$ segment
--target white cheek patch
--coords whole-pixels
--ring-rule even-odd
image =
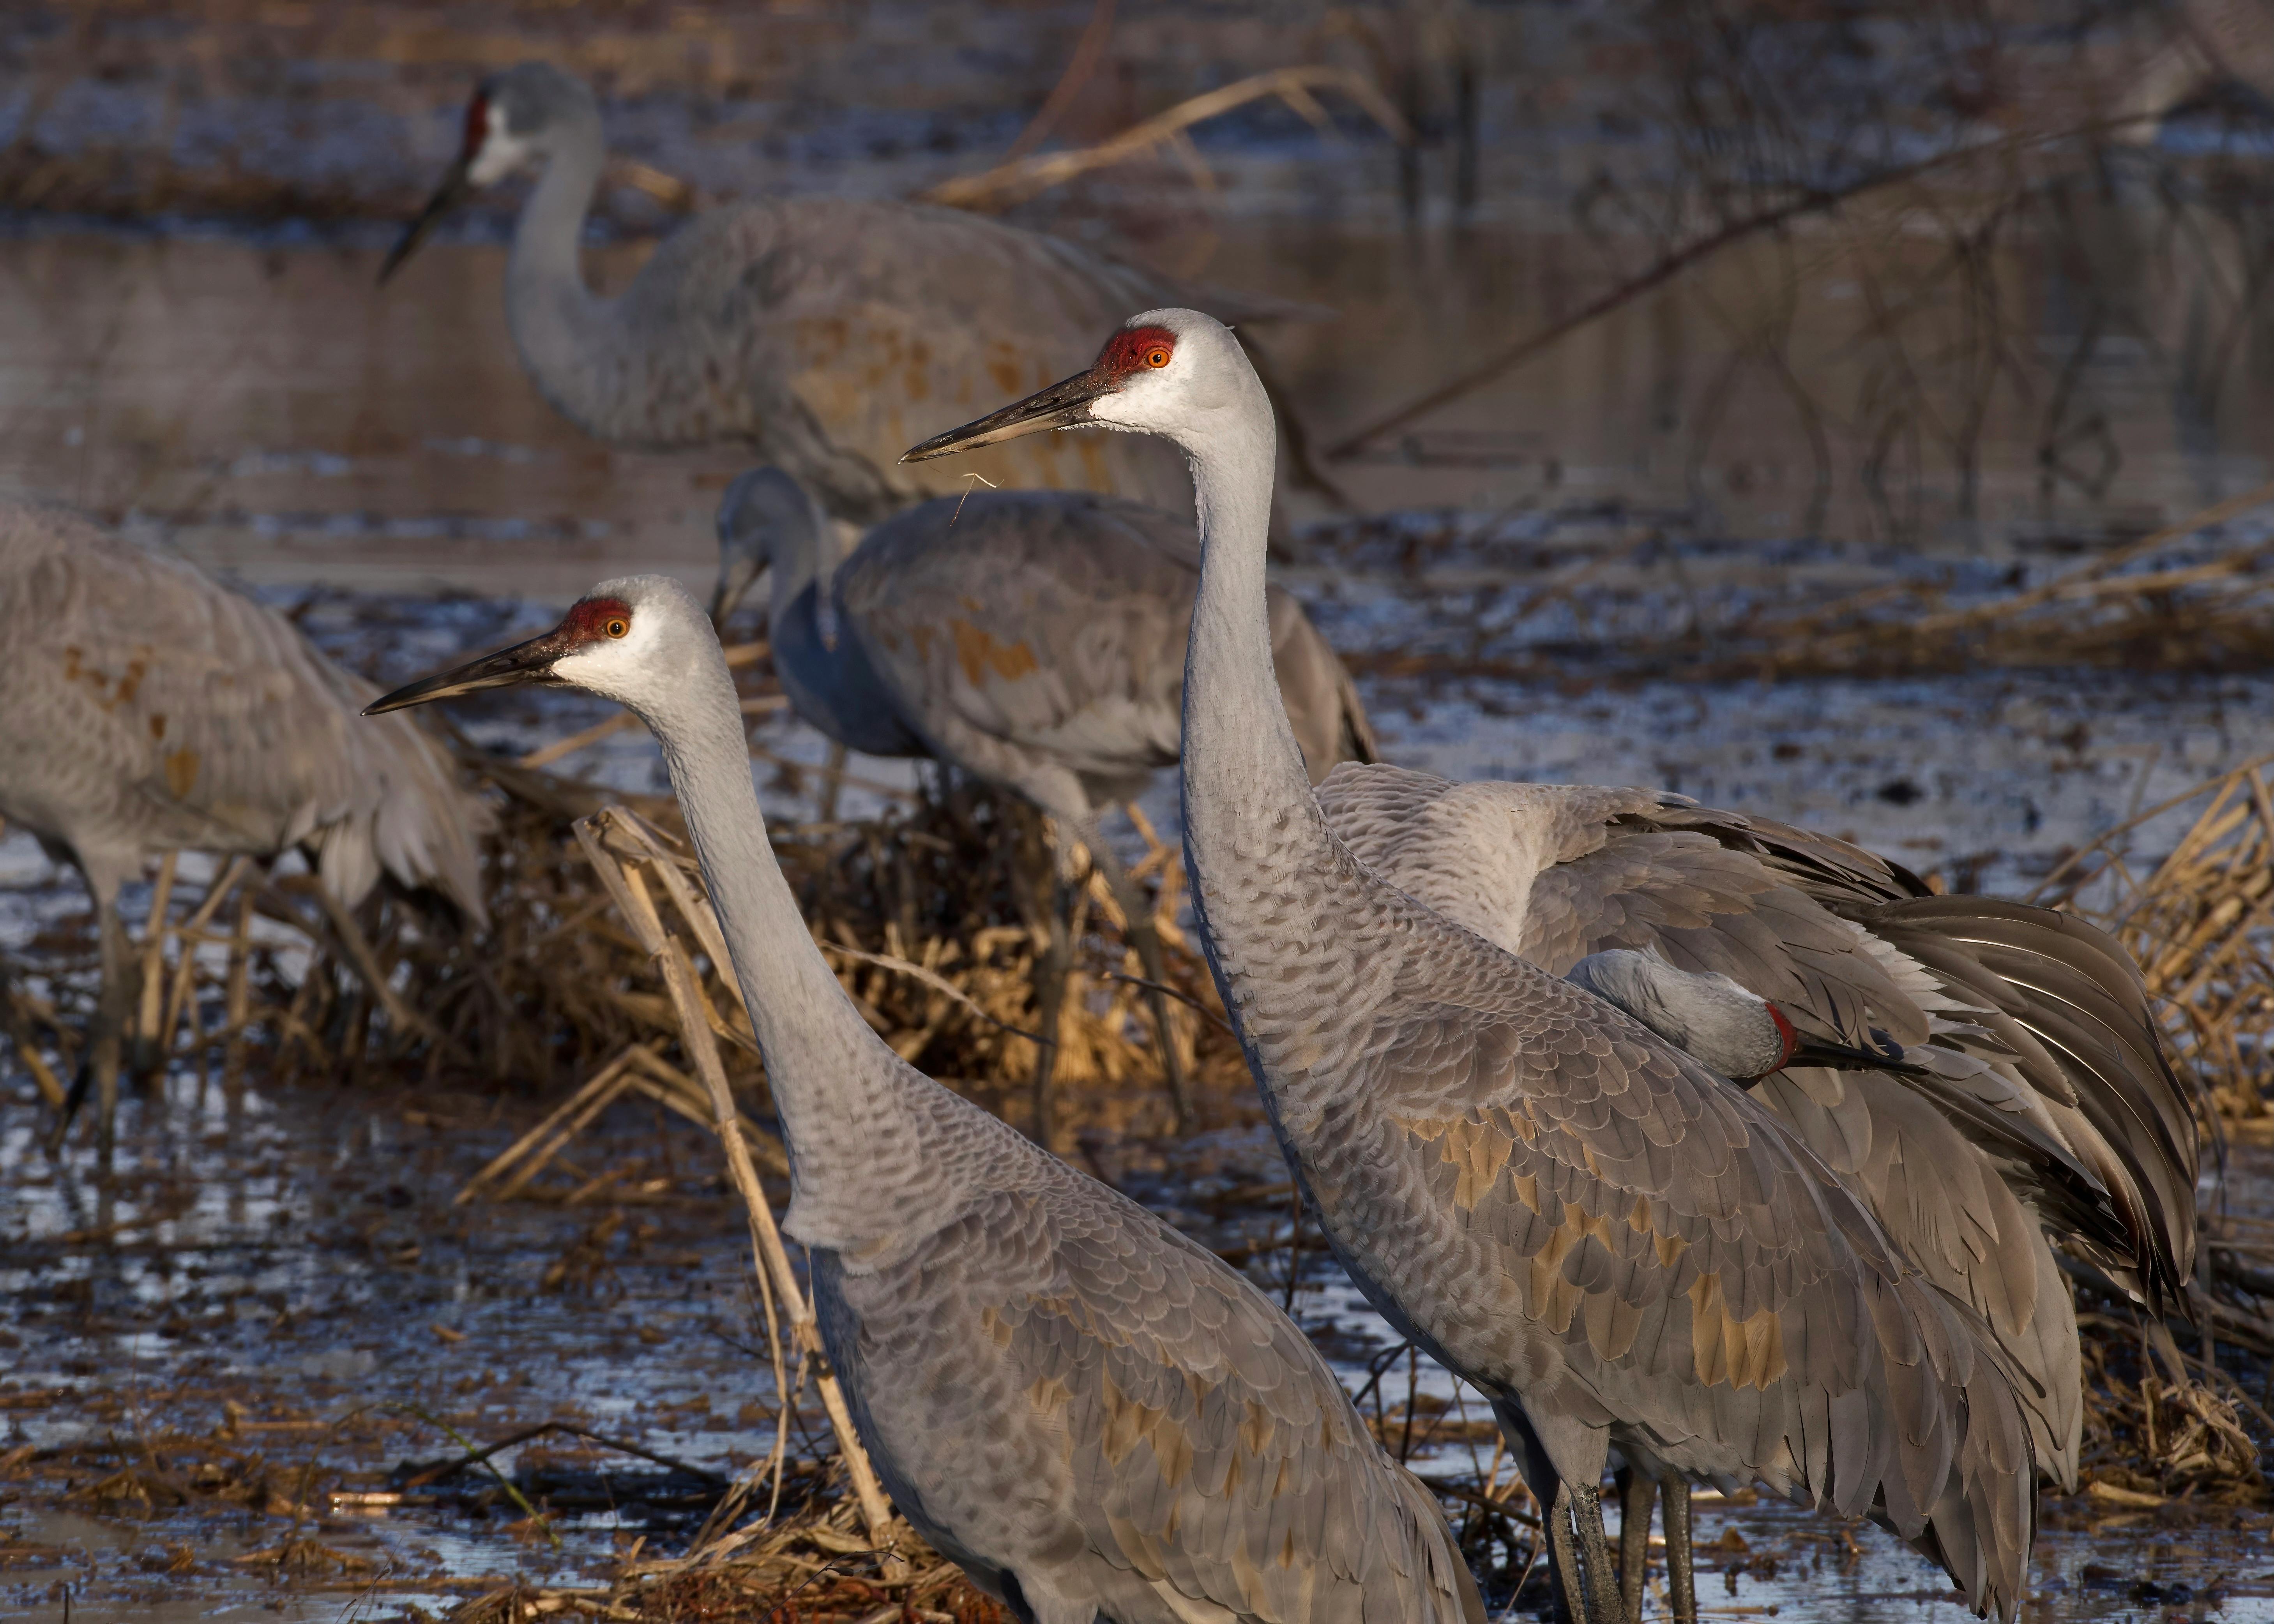
[[[476,186],[486,187],[496,184],[523,168],[532,155],[532,148],[526,141],[510,133],[493,109],[490,127],[478,153],[468,169],[468,177]]]

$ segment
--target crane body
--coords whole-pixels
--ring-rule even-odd
[[[385,281],[467,192],[538,170],[513,239],[504,291],[508,327],[525,369],[545,400],[585,432],[614,443],[658,449],[736,440],[794,473],[839,520],[869,526],[926,497],[968,490],[974,481],[896,463],[917,422],[1046,382],[1118,312],[1176,294],[1246,323],[1299,313],[1300,307],[1251,296],[1185,288],[1067,241],[960,211],[893,201],[817,197],[768,197],[704,212],[666,239],[621,293],[606,298],[591,291],[580,266],[582,229],[607,160],[600,113],[589,86],[557,67],[531,61],[490,76],[469,102],[462,150],[433,198],[403,233],[380,272]],[[1072,437],[1005,449],[972,465],[996,485],[1110,491],[1189,513],[1190,483],[1166,447]]]
[[[285,617],[220,584],[184,560],[134,545],[62,509],[0,503],[0,626],[11,656],[0,673],[0,816],[35,831],[50,853],[79,868],[96,908],[102,980],[81,1082],[100,1091],[99,1133],[109,1139],[133,967],[117,904],[120,888],[154,855],[179,849],[266,859],[302,848],[331,894],[352,906],[388,873],[407,886],[433,885],[478,924],[485,917],[476,838],[491,823],[486,808],[459,787],[448,755],[405,718],[375,730],[355,718],[375,688],[332,664]]]
[[[1314,1624],[1485,1624],[1482,1605],[1442,1513],[1422,1485],[1387,1456],[1309,1341],[1238,1272],[1132,1201],[1073,1169],[900,1060],[862,1019],[809,936],[765,836],[730,673],[700,607],[667,576],[603,582],[553,633],[386,696],[381,710],[520,680],[563,683],[620,701],[641,715],[660,742],[763,1053],[791,1165],[793,1195],[784,1232],[813,1250],[816,1311],[859,1432],[896,1504],[918,1530],[1028,1624],[1188,1624],[1194,1619],[1290,1620]]]
[[[1276,695],[1263,584],[1275,434],[1269,402],[1228,333],[1197,312],[1160,310],[1127,320],[1087,372],[911,450],[919,460],[1045,429],[1093,425],[1168,437],[1187,454],[1197,489],[1203,554],[1183,695],[1185,839],[1204,945],[1283,1147],[1344,1268],[1385,1316],[1487,1396],[1549,1517],[1554,1562],[1573,1615],[1608,1624],[1625,1611],[1611,1579],[1597,1489],[1612,1449],[1651,1477],[1754,1483],[1849,1514],[1871,1514],[1945,1565],[1977,1611],[2013,1616],[2035,1527],[2035,1473],[2025,1387],[1976,1313],[1925,1281],[1844,1184],[1767,1109],[1614,1008],[1437,914],[1363,866],[1326,821]],[[1695,1613],[1685,1537],[1669,1541],[1677,1613]]]

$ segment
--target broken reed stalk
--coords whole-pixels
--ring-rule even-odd
[[[642,823],[620,808],[606,808],[576,823],[576,836],[592,866],[665,981],[678,1022],[681,1040],[709,1094],[731,1177],[746,1207],[762,1292],[781,1303],[803,1362],[814,1368],[816,1387],[838,1440],[839,1451],[888,1583],[906,1581],[907,1563],[894,1550],[892,1513],[855,1430],[841,1389],[826,1362],[810,1300],[791,1266],[750,1158],[715,1040],[708,1004],[689,964],[666,929],[644,878],[643,869],[658,873],[683,920],[723,972],[727,963],[723,937],[707,906],[696,909],[673,861]]]
[[[152,895],[140,977],[140,996],[134,1031],[144,1039],[154,1039],[158,1034],[164,966],[163,954],[166,924],[180,853],[169,850],[163,854]]]
[[[1094,146],[1068,151],[1018,157],[977,175],[948,179],[921,194],[921,200],[977,211],[1004,209],[1090,171],[1119,164],[1164,147],[1179,158],[1210,191],[1216,183],[1186,133],[1193,126],[1253,101],[1276,96],[1321,132],[1332,132],[1331,120],[1314,93],[1330,89],[1351,99],[1401,146],[1414,139],[1404,118],[1368,79],[1346,67],[1311,64],[1269,71],[1188,99]]]

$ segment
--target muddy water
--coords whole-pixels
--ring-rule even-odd
[[[588,442],[544,407],[523,378],[501,321],[500,246],[438,244],[382,293],[372,246],[34,229],[0,235],[0,488],[135,517],[198,558],[254,580],[566,596],[597,576],[631,563],[699,574],[718,490],[744,461],[731,447],[666,457]],[[1988,393],[1965,443],[1928,432],[1947,406],[1931,376],[1900,407],[1881,399],[1893,356],[1860,331],[1855,262],[1929,274],[1938,247],[1912,241],[1898,219],[1727,261],[1562,344],[1524,371],[1327,470],[1358,506],[1571,510],[1613,505],[1711,535],[1832,538],[1994,552],[2043,538],[2097,537],[2180,516],[2261,481],[2274,462],[2274,371],[2253,365],[2257,331],[2173,305],[2153,342],[2085,342],[2054,246],[2022,241],[2000,252],[2015,333],[2073,378],[2052,417],[2036,372]],[[1552,222],[1495,218],[1454,235],[1261,208],[1212,227],[1195,261],[1212,279],[1333,306],[1334,320],[1277,329],[1269,342],[1315,440],[1325,444],[1600,289],[1639,245],[1592,243]],[[2147,218],[2115,209],[2092,220],[2112,259],[2146,259]],[[647,250],[621,243],[592,252],[596,279],[620,286]],[[2046,434],[2071,427],[2091,443],[2045,455]],[[1924,318],[1910,344],[1956,342]],[[1777,367],[1758,357],[1765,327],[1776,333]]]
[[[744,1292],[743,1230],[697,1131],[626,1107],[610,1113],[540,1184],[547,1200],[451,1204],[464,1178],[534,1119],[535,1106],[456,1096],[275,1094],[179,1076],[126,1109],[121,1163],[107,1182],[78,1154],[51,1162],[33,1147],[28,1089],[6,1101],[0,1172],[18,1195],[0,1228],[0,1290],[11,1304],[0,1371],[0,1618],[114,1620],[406,1618],[503,1583],[597,1581],[636,1538],[662,1552],[686,1538],[720,1478],[764,1455],[776,1401]],[[2028,1618],[2043,1620],[2159,1616],[2274,1619],[2267,1515],[2213,1509],[2111,1513],[2087,1501],[2048,1503]],[[1713,1617],[1956,1620],[1946,1583],[1924,1560],[1868,1526],[1849,1530],[1773,1504],[1708,1499],[1698,1511],[1704,1597]],[[1423,1473],[1479,1481],[1494,1465],[1482,1406],[1425,1361],[1409,1360],[1331,1265],[1314,1254],[1290,1299],[1298,1316]],[[1187,1231],[1238,1257],[1275,1297],[1286,1289],[1285,1172],[1268,1133],[1259,1126],[1216,1130],[1172,1154],[1137,1146],[1102,1168]],[[414,1468],[547,1421],[567,1422],[691,1470],[557,1434],[499,1454],[498,1465],[551,1512],[557,1547],[485,1480],[440,1492],[406,1484]],[[2234,1183],[2237,1211],[2270,1205],[2264,1154],[2246,1152]],[[188,1505],[119,1497],[120,1472],[194,1486]],[[275,1553],[296,1538],[314,1541],[314,1567],[276,1577]],[[817,1453],[820,1421],[804,1414],[792,1437],[794,1461]],[[603,1200],[571,1201],[580,1180],[618,1175]]]

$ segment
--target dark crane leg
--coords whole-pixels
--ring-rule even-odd
[[[1568,1485],[1558,1483],[1547,1518],[1551,1571],[1557,1605],[1557,1624],[1587,1624],[1590,1615],[1582,1590],[1578,1560],[1572,1535],[1571,1495]]]
[[[1028,847],[1015,853],[1011,870],[1018,904],[1038,945],[1033,970],[1036,1005],[1035,1037],[1039,1040],[1032,1086],[1032,1135],[1036,1144],[1050,1149],[1056,1128],[1054,1075],[1058,1054],[1064,996],[1071,966],[1072,934],[1067,919],[1070,889],[1060,875],[1060,863],[1046,833],[1040,841],[1040,861],[1030,861]]]
[[[1697,1624],[1698,1615],[1693,1571],[1690,1488],[1687,1480],[1670,1474],[1663,1482],[1669,1598],[1675,1624]]]
[[[109,899],[96,898],[101,981],[95,1009],[86,1036],[87,1047],[79,1071],[48,1143],[50,1150],[59,1149],[91,1087],[97,1099],[97,1149],[106,1159],[112,1149],[126,1016],[135,992],[132,948],[116,908],[116,893]]]
[[[1592,1484],[1569,1491],[1585,1571],[1587,1615],[1591,1624],[1632,1624],[1633,1616],[1623,1605],[1616,1580],[1613,1576],[1611,1560],[1603,1522],[1600,1489]]]
[[[1621,1594],[1630,1620],[1639,1620],[1646,1571],[1649,1528],[1657,1485],[1649,1474],[1630,1465],[1622,1465],[1614,1476],[1622,1507],[1619,1567]]]

